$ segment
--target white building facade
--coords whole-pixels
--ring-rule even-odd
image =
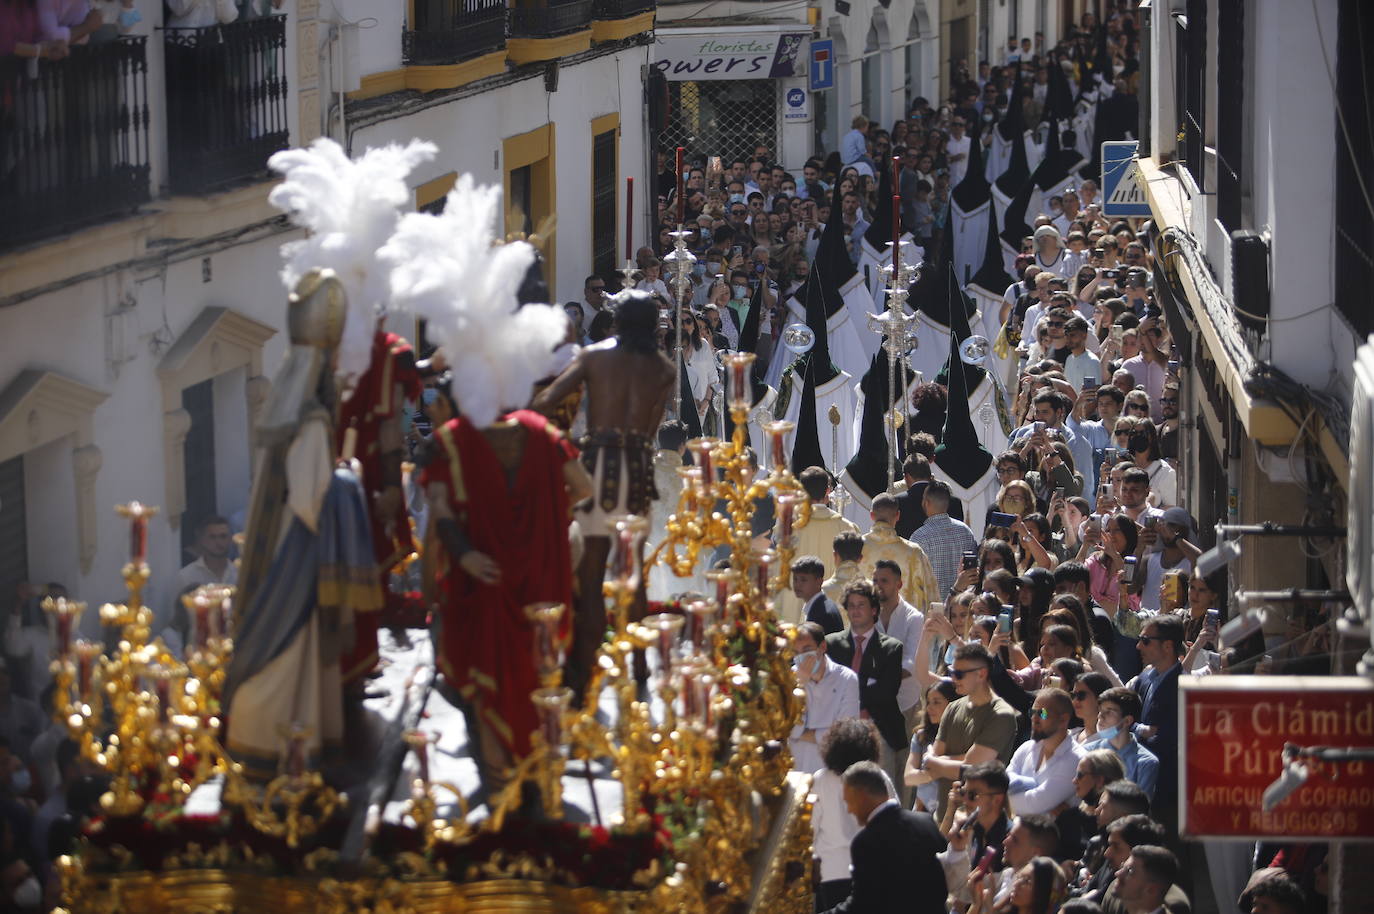
[[[298,235],[266,201],[272,182],[264,163],[271,152],[328,134],[354,150],[419,137],[436,142],[440,155],[412,179],[417,207],[438,205],[461,172],[506,187],[508,233],[525,231],[557,213],[557,235],[546,245],[546,271],[555,300],[580,299],[586,274],[616,267],[624,242],[625,178],[645,176],[644,90],[654,6],[641,0],[585,0],[532,7],[436,0],[378,4],[359,0],[287,0],[280,6],[247,2],[238,21],[207,24],[167,29],[160,0],[137,0],[143,22],[123,36],[111,25],[67,60],[1,74],[15,98],[16,130],[4,143],[0,204],[10,217],[0,235],[0,610],[9,609],[18,582],[57,583],[93,606],[121,598],[120,569],[128,559],[127,525],[111,508],[134,499],[161,508],[150,528],[148,601],[163,618],[170,612],[178,569],[190,560],[191,529],[206,515],[223,515],[240,528],[252,478],[251,427],[286,348],[279,246]]]

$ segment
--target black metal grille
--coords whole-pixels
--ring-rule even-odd
[[[610,275],[616,269],[617,225],[616,196],[616,177],[617,129],[611,129],[593,137],[592,240],[593,272],[604,277]]]
[[[509,37],[548,37],[567,33],[586,28],[590,25],[593,0],[549,0],[546,5],[534,5],[527,2],[508,10]]]
[[[593,15],[594,19],[603,21],[623,19],[631,17],[656,8],[656,0],[594,0]]]
[[[1218,99],[1224,102],[1218,105],[1216,145],[1217,159],[1217,215],[1222,224],[1231,232],[1241,228],[1243,181],[1243,132],[1245,92],[1244,61],[1245,32],[1244,13],[1244,0],[1218,0],[1217,57],[1217,83]]]
[[[28,61],[13,57],[0,58],[0,236],[0,250],[67,231],[82,224],[132,210],[149,199],[148,126],[145,38],[131,38],[72,48],[71,56],[61,61]]]
[[[265,173],[267,157],[288,145],[287,84],[285,61],[285,16],[273,16],[202,28],[165,30],[166,82],[170,183],[173,193],[198,193],[212,190]]]
[[[432,65],[454,63],[498,50],[505,46],[505,0],[416,0],[414,7],[415,20],[403,36],[403,55],[407,65]]]
[[[750,157],[757,145],[762,144],[771,149],[777,149],[777,106],[774,80],[724,80],[691,82],[669,81],[669,120],[659,144],[667,147],[684,146],[693,156],[721,155],[726,163],[736,156]]]

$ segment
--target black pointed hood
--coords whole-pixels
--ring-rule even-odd
[[[1031,235],[1033,230],[1026,220],[1030,198],[1035,188],[1034,182],[1028,177],[1009,202],[1003,214],[1000,239],[1013,250],[1019,251],[1023,239]]]
[[[738,351],[742,352],[757,353],[762,313],[764,309],[763,299],[765,284],[762,280],[755,289],[750,299],[750,305],[740,332]],[[761,360],[756,359],[752,367],[751,375],[752,393],[751,403],[756,406],[769,389],[764,380],[765,369]]]
[[[892,198],[897,191],[893,186],[891,173],[893,164],[889,161],[880,163],[874,217],[864,234],[864,240],[878,252],[882,252],[892,240],[893,232],[891,205]]]
[[[848,255],[846,231],[841,213],[841,199],[837,183],[833,196],[830,217],[822,232],[807,280],[794,293],[798,300],[808,303],[814,291],[821,302],[826,316],[833,316],[846,306],[840,289],[856,275],[857,270]]]
[[[888,362],[886,349],[880,346],[860,384],[864,399],[858,447],[845,469],[846,486],[854,496],[869,500],[885,491],[889,485],[885,417],[890,409],[888,378]]]
[[[934,462],[949,479],[966,490],[983,478],[995,458],[979,440],[969,412],[968,395],[965,372],[955,371],[950,376],[945,425],[940,445],[936,449]],[[950,362],[962,365],[959,357],[959,338],[953,330],[950,335]]]
[[[947,309],[951,315],[950,330],[960,343],[973,335],[969,318],[976,305],[961,289],[952,266],[945,271],[945,291],[948,302]],[[954,353],[946,362],[935,379],[936,383],[949,387],[951,372],[956,365],[962,368],[965,381],[964,386],[966,392],[975,390],[983,378],[984,372],[981,367],[966,364]]]
[[[1015,280],[1007,273],[999,235],[999,228],[994,209],[988,216],[983,258],[977,271],[970,279],[968,285],[977,287],[991,296],[1000,297]]]
[[[1056,60],[1049,64],[1049,77],[1043,116],[1043,120],[1070,120],[1073,114],[1074,102],[1073,94],[1067,76],[1060,61]]]
[[[1011,144],[1011,155],[1006,169],[995,181],[996,188],[1006,197],[1014,196],[1031,176],[1025,145],[1026,141],[1025,132],[1021,131],[1013,138],[1009,140]]]
[[[963,178],[951,193],[951,200],[962,211],[966,213],[972,212],[990,200],[990,185],[986,178],[982,150],[981,135],[975,132],[970,134],[971,139],[967,169]]]
[[[1018,72],[1014,79],[1007,110],[1007,116],[997,124],[997,129],[1004,140],[1010,142],[1019,136],[1023,135],[1026,129],[1024,117],[1023,102],[1024,91],[1022,78],[1018,67]]]
[[[930,319],[941,326],[951,326],[953,320],[950,309],[956,299],[952,299],[946,286],[946,274],[953,275],[953,232],[945,231],[941,245],[932,259],[928,257],[922,268],[920,276],[912,288],[909,300],[915,310],[927,315]],[[972,313],[972,307],[968,307],[963,317],[965,324]]]
[[[1040,189],[1047,192],[1061,184],[1071,176],[1072,170],[1081,164],[1082,156],[1074,149],[1066,149],[1062,147],[1060,127],[1058,120],[1051,120],[1049,124],[1045,154],[1034,173],[1033,180]]]

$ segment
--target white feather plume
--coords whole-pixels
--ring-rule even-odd
[[[527,242],[495,244],[501,196],[499,187],[477,187],[470,175],[463,175],[449,194],[442,215],[415,213],[406,215],[379,256],[392,265],[390,295],[393,304],[427,319],[427,335],[442,348],[451,367],[454,396],[464,414],[480,427],[496,420],[503,410],[528,403],[534,383],[551,372],[555,348],[566,335],[566,316],[557,308],[545,304],[518,306],[517,292],[536,253]]]
[[[367,369],[377,317],[388,305],[389,269],[378,260],[378,253],[395,230],[411,193],[406,182],[411,169],[435,156],[436,145],[414,139],[405,147],[394,144],[369,150],[352,160],[334,140],[320,137],[307,149],[292,149],[273,154],[268,166],[284,175],[284,180],[270,192],[269,201],[310,233],[308,237],[282,246],[284,265],[281,276],[289,291],[305,273],[315,268],[333,268],[347,293],[348,314],[338,355],[338,373],[345,378],[356,378]]]

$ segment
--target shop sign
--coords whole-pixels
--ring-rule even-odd
[[[786,90],[785,95],[784,122],[797,123],[809,121],[810,116],[808,92],[804,89],[797,87]]]
[[[763,79],[802,77],[808,76],[809,58],[804,54],[810,33],[748,32],[740,31],[685,34],[675,34],[667,30],[658,30],[655,39],[655,59],[652,65],[671,81]]]
[[[1241,839],[1321,840],[1374,838],[1374,762],[1311,762],[1303,765],[1307,777],[1285,776],[1284,746],[1374,748],[1374,683],[1359,677],[1228,676],[1183,677],[1180,690],[1179,798],[1182,832],[1190,837]],[[1279,782],[1296,787],[1270,810],[1264,810],[1264,791]]]

